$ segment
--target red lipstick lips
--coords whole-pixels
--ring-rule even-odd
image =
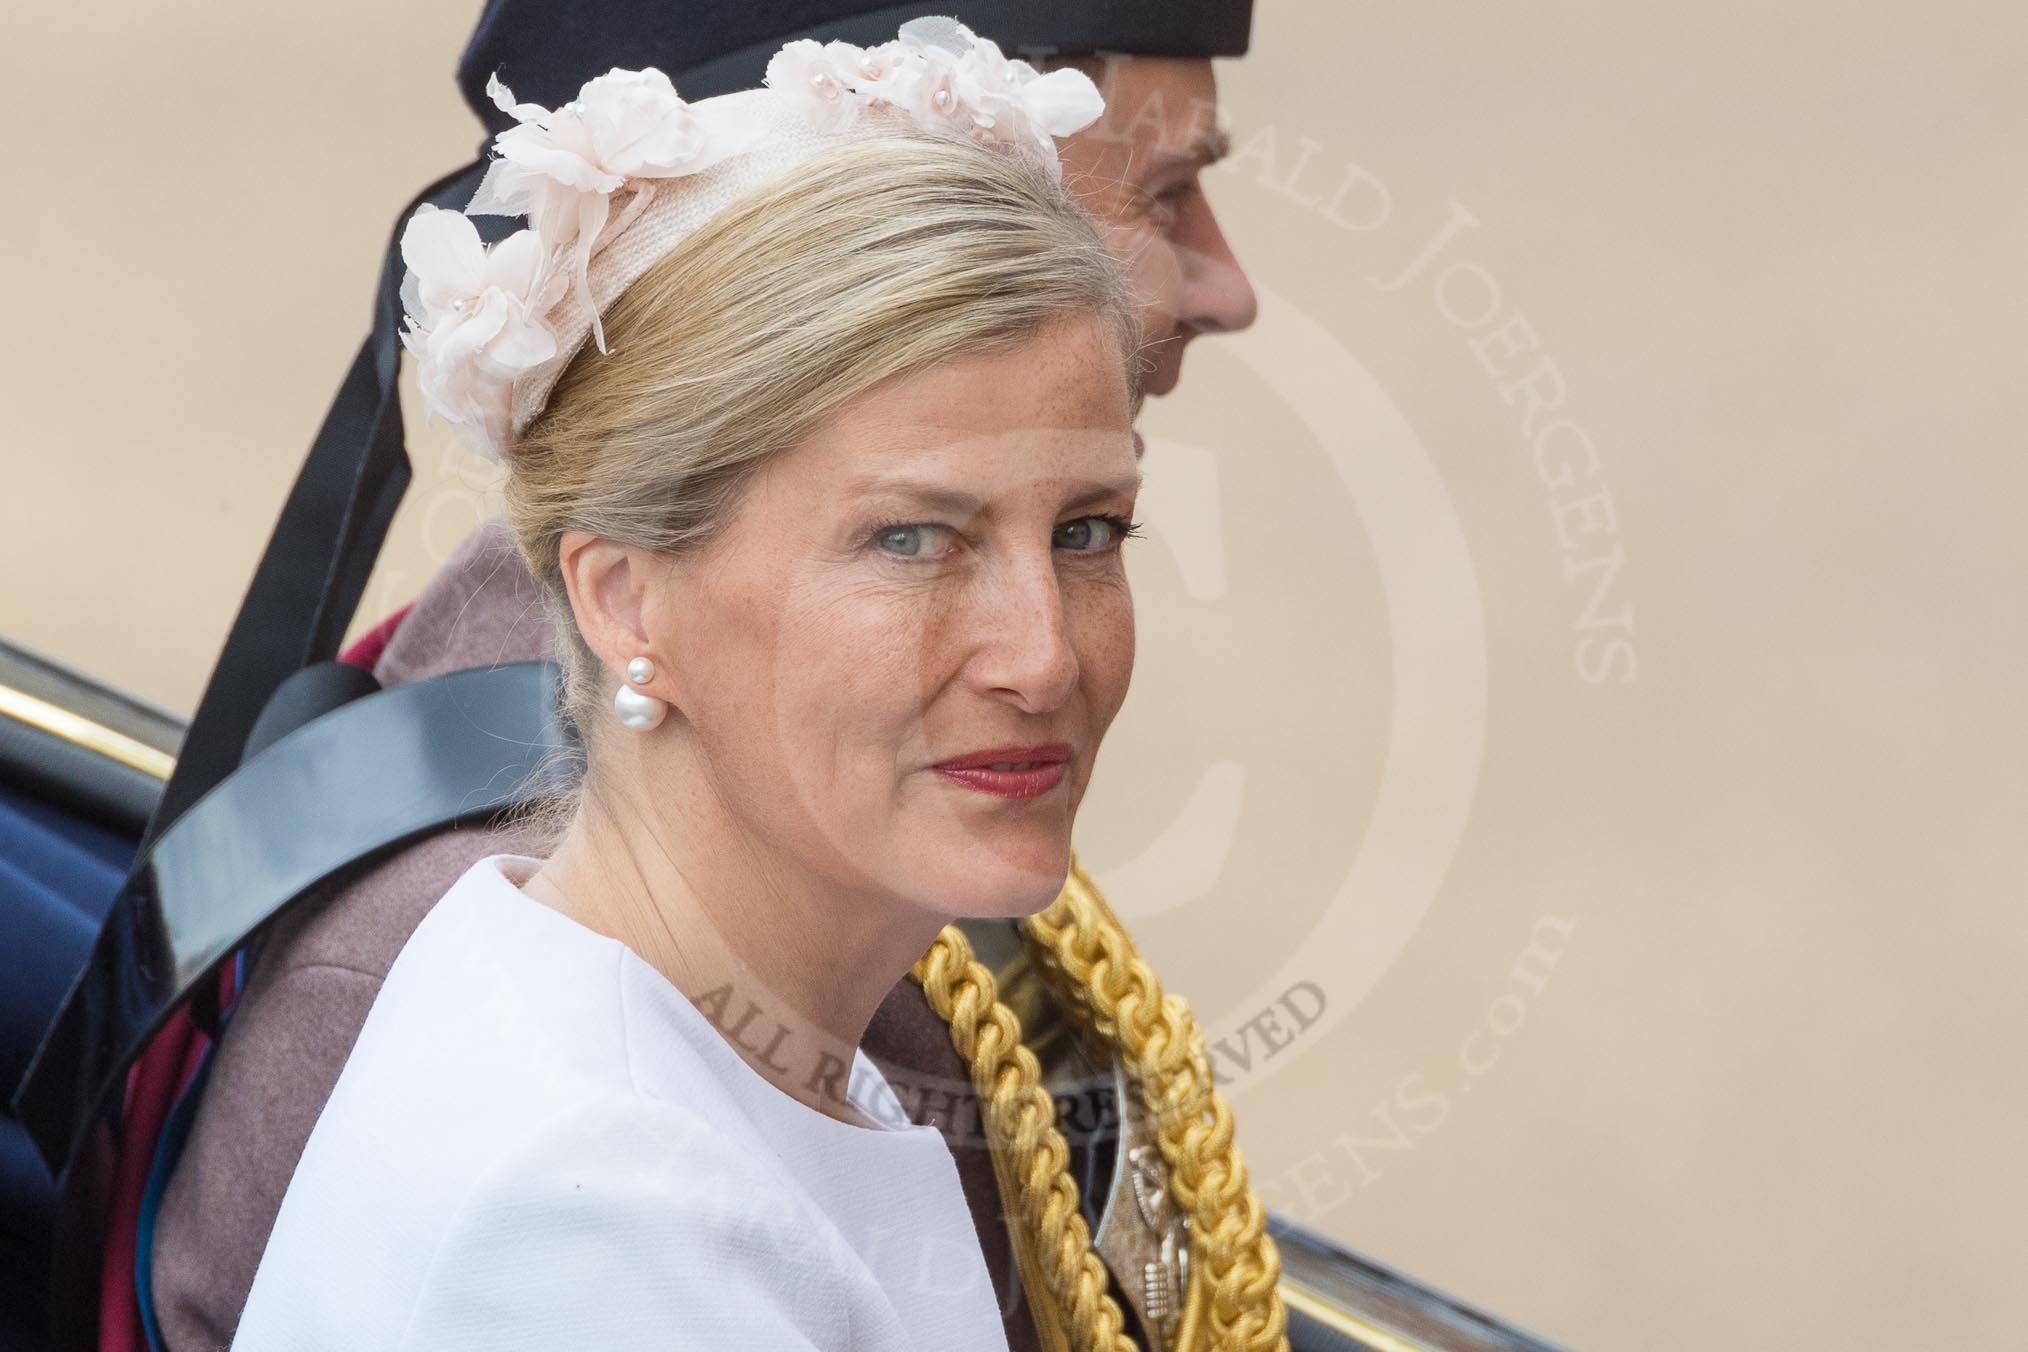
[[[994,748],[949,759],[932,767],[945,779],[969,789],[1004,798],[1021,799],[1036,797],[1052,790],[1064,779],[1073,748],[1065,742],[1038,746]]]

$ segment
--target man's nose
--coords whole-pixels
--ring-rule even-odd
[[[1198,228],[1184,244],[1185,254],[1181,300],[1182,322],[1203,333],[1230,333],[1249,328],[1258,317],[1258,301],[1254,288],[1207,205]]]
[[[1048,713],[1064,705],[1079,679],[1079,661],[1069,633],[1066,609],[1053,558],[1011,560],[997,570],[991,585],[980,588],[972,608],[973,650],[969,666],[970,682],[982,693],[1028,713]]]

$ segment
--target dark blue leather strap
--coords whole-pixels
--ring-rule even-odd
[[[338,873],[403,842],[458,823],[482,820],[557,785],[575,750],[556,714],[557,667],[550,662],[525,662],[457,672],[358,698],[284,736],[228,776],[162,832],[129,880],[100,934],[84,971],[36,1054],[15,1100],[15,1111],[54,1170],[71,1161],[86,1129],[113,1102],[128,1066],[159,1025],[221,961],[287,904]]]

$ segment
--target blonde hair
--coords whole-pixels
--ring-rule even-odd
[[[1030,162],[940,135],[903,132],[855,144],[742,197],[654,265],[603,314],[610,353],[584,348],[566,367],[542,413],[510,448],[507,508],[520,552],[544,587],[564,675],[562,710],[592,745],[612,679],[577,630],[559,569],[558,540],[570,529],[673,555],[707,540],[754,471],[875,383],[953,358],[1009,349],[1061,316],[1097,314],[1115,335],[1130,394],[1137,384],[1138,331],[1131,293],[1092,218]],[[1158,1125],[1158,1140],[1191,1227],[1192,1279],[1175,1348],[1285,1352],[1278,1260],[1187,1006],[1164,992],[1091,882],[1077,869],[1060,900],[1022,925],[1037,962],[1059,987],[1065,1012],[1111,1044]],[[1084,1220],[1051,1100],[1016,1018],[957,926],[947,927],[913,971],[979,1093],[1024,1280],[1044,1347],[1131,1352],[1133,1344]],[[552,839],[566,827],[581,783],[524,811]]]

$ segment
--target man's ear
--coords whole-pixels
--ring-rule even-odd
[[[612,673],[624,673],[631,658],[647,655],[661,669],[660,654],[654,653],[644,623],[646,590],[651,581],[646,555],[639,550],[581,530],[564,531],[558,541],[559,566],[579,632]]]

